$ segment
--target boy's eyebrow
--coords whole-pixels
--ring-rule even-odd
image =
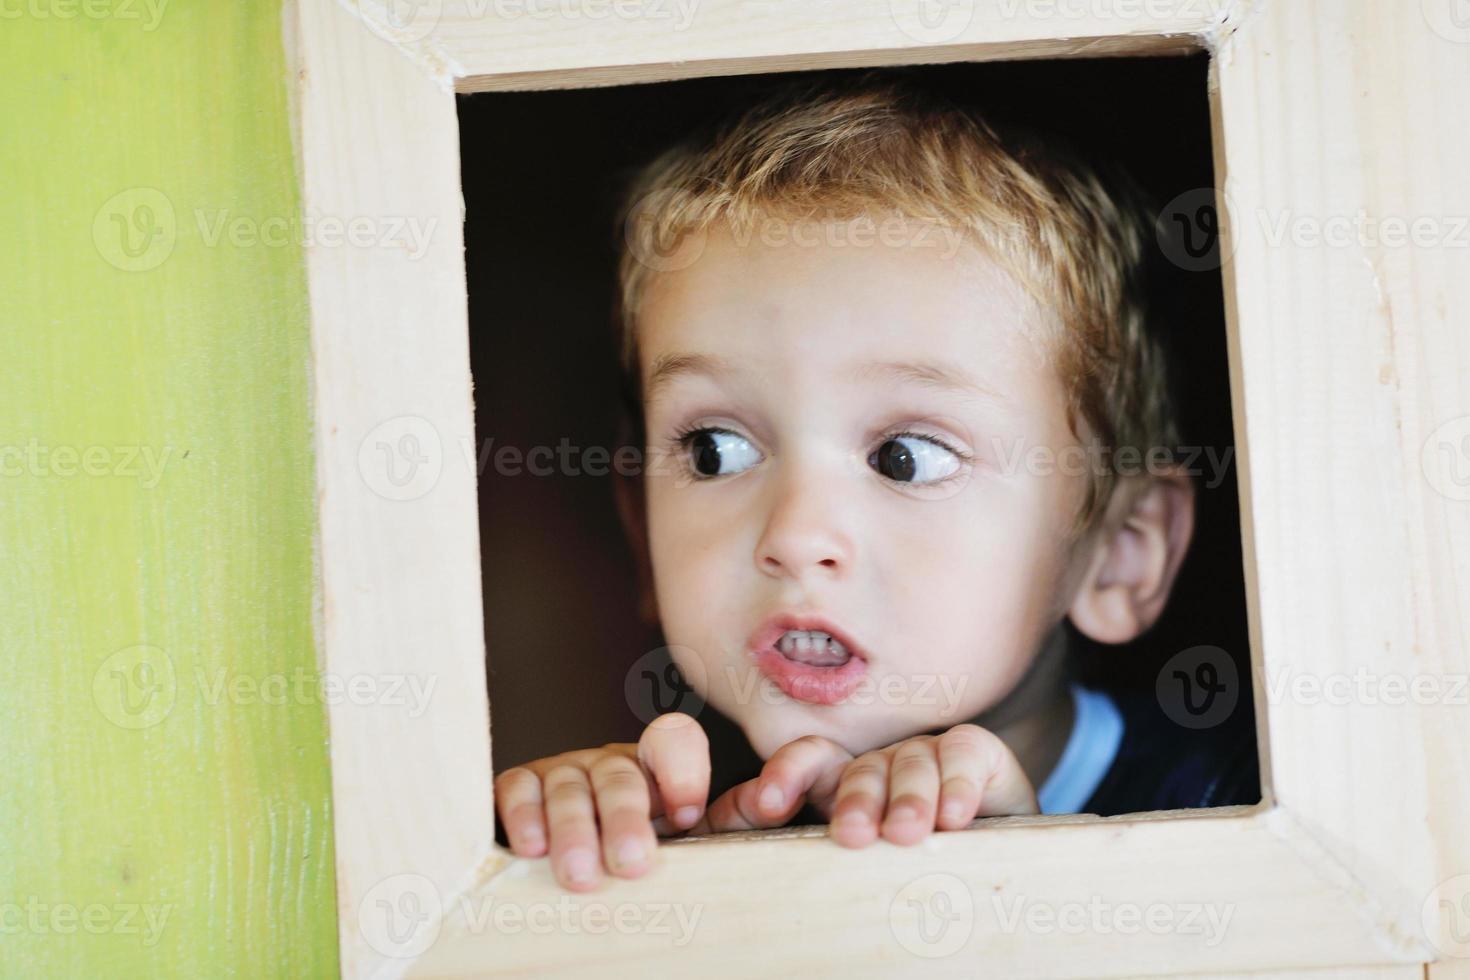
[[[939,390],[971,395],[1000,404],[1006,404],[1009,400],[995,390],[980,383],[958,368],[940,362],[906,361],[874,361],[857,365],[852,371],[852,376],[862,379],[885,378],[895,382],[912,383]]]
[[[644,396],[647,402],[652,403],[662,389],[666,388],[677,378],[685,375],[702,374],[710,376],[732,372],[733,368],[729,360],[720,356],[696,353],[670,353],[662,355],[656,359],[651,369]]]
[[[885,378],[897,383],[912,383],[939,390],[971,395],[1003,405],[1009,400],[996,391],[980,383],[958,368],[943,363],[918,361],[871,361],[856,365],[848,375],[857,380]],[[668,353],[657,358],[651,370],[645,396],[650,403],[678,377],[695,374],[716,375],[734,371],[732,363],[724,357],[698,353]]]

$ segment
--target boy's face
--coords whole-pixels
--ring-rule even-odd
[[[1079,466],[1057,466],[1062,449],[1078,444],[1066,423],[1064,392],[1036,343],[1040,315],[1000,267],[967,247],[954,254],[932,234],[905,245],[874,243],[859,247],[839,222],[807,245],[737,244],[723,224],[711,230],[697,262],[651,280],[638,328],[650,467],[645,486],[654,587],[665,637],[683,674],[711,704],[738,724],[762,758],[805,733],[825,736],[855,754],[971,719],[1009,694],[1067,608],[1070,553],[1064,532],[1085,488]],[[781,614],[818,617],[860,650],[858,657],[820,642],[783,651]],[[710,360],[654,380],[658,365],[688,354]],[[1038,446],[1052,465],[1027,463]]]

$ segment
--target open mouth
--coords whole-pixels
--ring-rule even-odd
[[[819,618],[778,615],[767,620],[751,637],[749,648],[758,670],[792,699],[814,704],[831,705],[844,701],[868,671],[868,656],[833,625]]]
[[[852,654],[840,641],[822,630],[787,630],[776,643],[778,651],[789,660],[815,667],[831,667],[840,666],[852,658]]]

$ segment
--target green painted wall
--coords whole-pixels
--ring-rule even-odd
[[[328,976],[337,972],[326,713],[315,688],[312,622],[313,463],[309,430],[308,326],[279,0],[0,0],[0,203],[0,773],[0,975],[29,977]]]

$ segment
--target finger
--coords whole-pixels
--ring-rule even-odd
[[[983,816],[1036,814],[1040,811],[1034,788],[1011,749],[993,732],[975,725],[963,724],[945,734],[956,734],[963,739],[971,739],[981,758],[980,800],[976,815]]]
[[[637,762],[619,754],[608,754],[595,761],[588,771],[602,836],[602,856],[605,867],[618,876],[632,878],[642,875],[651,865],[657,842],[650,819],[650,795],[647,777]]]
[[[848,847],[864,847],[876,838],[886,799],[889,760],[887,751],[881,750],[863,754],[846,766],[842,773],[836,795],[829,833],[840,845]]]
[[[637,747],[638,760],[652,776],[656,787],[652,815],[664,817],[676,830],[691,827],[699,820],[707,802],[711,775],[708,736],[694,718],[681,712],[673,712],[656,717],[644,730]]]
[[[977,816],[1036,814],[1040,811],[1034,788],[1011,749],[993,732],[972,724],[962,724],[941,735],[941,816],[945,828],[951,828],[950,819],[945,813],[954,798],[960,801],[956,819],[961,827]],[[976,798],[975,806],[970,806],[971,794]]]
[[[541,778],[528,768],[518,766],[505,771],[494,779],[494,795],[497,809],[513,853],[525,857],[538,857],[545,853],[547,845],[547,834],[544,817]]]
[[[582,767],[563,763],[551,768],[543,780],[553,873],[562,885],[573,891],[589,891],[601,881],[600,850],[594,814],[594,801],[588,775]]]
[[[722,794],[711,804],[703,816],[690,831],[694,834],[724,833],[741,830],[762,829],[780,825],[759,814],[757,803],[759,783],[755,778],[739,784]]]
[[[888,787],[888,809],[881,829],[883,838],[895,844],[912,845],[927,836],[933,828],[940,787],[940,770],[933,737],[917,737],[902,742],[893,753],[890,764]]]
[[[987,757],[983,744],[986,730],[974,725],[963,724],[945,732],[938,737],[938,750],[941,785],[937,825],[940,830],[959,830],[968,825],[976,816],[981,800],[981,788],[986,779]]]
[[[561,765],[568,764],[584,768],[611,749],[618,749],[618,745],[610,744],[602,747],[567,751],[554,756],[535,759],[521,764],[522,768],[530,770],[543,779],[553,769]]]
[[[723,833],[740,830],[766,829],[785,825],[800,808],[804,801],[811,801],[814,794],[828,800],[834,795],[842,769],[853,757],[836,743],[819,736],[804,736],[780,747],[764,765],[760,776],[737,785],[712,802],[705,817],[691,830],[696,833]]]
[[[755,800],[759,819],[769,826],[780,826],[790,819],[806,800],[829,802],[837,787],[842,768],[853,759],[849,752],[830,740],[819,736],[807,735],[781,746],[766,762],[756,782]]]

